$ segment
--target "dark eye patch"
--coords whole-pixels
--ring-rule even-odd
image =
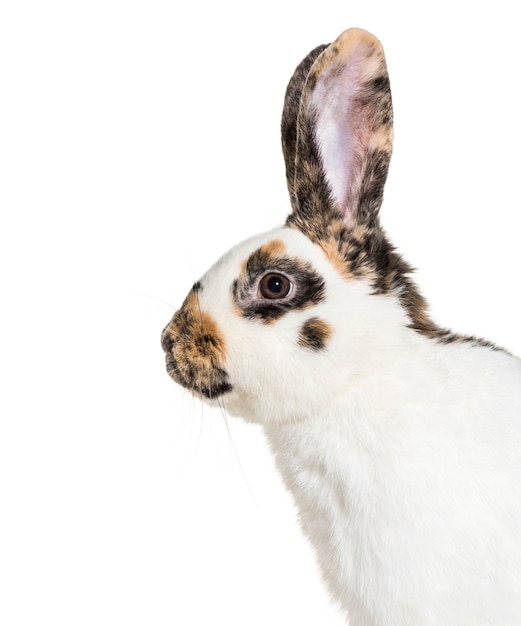
[[[232,294],[235,302],[244,317],[270,322],[279,318],[288,311],[301,309],[318,304],[325,298],[325,281],[313,268],[310,264],[298,259],[286,257],[276,257],[263,248],[259,248],[248,259],[241,277],[232,284]],[[250,297],[260,277],[269,273],[279,274],[287,276],[293,284],[292,294],[287,298],[271,300],[262,298],[257,299]]]

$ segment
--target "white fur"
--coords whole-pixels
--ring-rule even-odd
[[[503,352],[465,343],[443,345],[412,330],[396,296],[370,295],[370,285],[361,280],[346,280],[330,265],[323,252],[297,230],[283,228],[252,238],[233,249],[203,277],[199,305],[216,319],[226,339],[228,355],[226,366],[234,390],[222,399],[228,411],[263,424],[283,477],[298,505],[303,528],[315,547],[324,577],[334,597],[349,613],[352,625],[512,626],[521,624],[521,361]],[[285,242],[287,255],[309,261],[326,279],[326,300],[310,310],[291,311],[270,325],[240,317],[235,309],[230,289],[222,289],[239,275],[241,265],[250,253],[273,238]],[[317,352],[299,347],[294,339],[303,322],[311,316],[325,320],[334,331],[326,350]]]

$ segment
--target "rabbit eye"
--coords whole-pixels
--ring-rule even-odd
[[[262,278],[259,284],[259,289],[262,296],[267,299],[281,299],[286,297],[289,293],[291,289],[291,282],[286,276],[274,273],[269,273]]]

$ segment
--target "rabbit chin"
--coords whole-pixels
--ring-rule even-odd
[[[261,390],[257,393],[248,392],[244,393],[235,389],[230,393],[228,393],[217,402],[233,417],[239,417],[248,422],[266,425],[278,423],[290,423],[305,420],[323,411],[323,406],[314,398],[310,397],[306,398],[306,394],[300,390],[297,403],[296,394],[291,394],[284,399],[284,391],[280,389],[278,397],[274,399],[273,394],[263,394]],[[218,404],[215,400],[212,404]],[[305,410],[301,409],[304,404]]]

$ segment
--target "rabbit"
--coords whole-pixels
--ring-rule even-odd
[[[326,586],[352,626],[504,626],[521,624],[521,360],[493,343],[440,328],[429,317],[426,302],[411,279],[411,268],[390,243],[379,222],[379,212],[392,149],[393,117],[390,84],[382,45],[371,33],[353,27],[342,33],[332,44],[316,47],[297,67],[285,94],[281,127],[291,213],[282,227],[257,235],[233,247],[194,286],[161,335],[168,374],[197,397],[262,426],[284,482],[296,502],[302,529],[312,544]]]

